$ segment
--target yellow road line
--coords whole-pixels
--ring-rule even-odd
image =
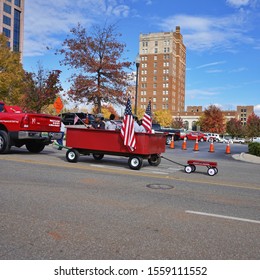
[[[132,175],[144,177],[155,178],[169,180],[173,180],[190,183],[204,184],[220,186],[224,186],[238,188],[243,189],[260,190],[260,186],[245,183],[240,185],[236,183],[232,182],[223,182],[225,181],[218,182],[214,181],[210,181],[203,179],[195,179],[194,177],[186,178],[182,178],[171,175],[167,175],[155,173],[145,173],[140,170],[138,171],[129,169],[127,170],[122,169],[118,170],[119,169],[113,169],[104,167],[100,168],[100,166],[86,165],[84,166],[79,163],[63,163],[65,164],[55,162],[55,163],[32,160],[26,159],[22,159],[6,157],[2,158],[1,156],[1,160],[13,161],[23,163],[35,164],[40,165],[44,165],[56,167],[75,169],[87,170],[96,171],[101,171],[109,173],[116,173],[122,175]],[[185,175],[190,176],[189,173]]]

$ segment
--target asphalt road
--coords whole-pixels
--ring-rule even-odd
[[[186,174],[181,166],[164,159],[158,167],[152,167],[146,162],[140,171],[129,170],[126,158],[120,157],[105,156],[101,162],[96,162],[91,156],[82,156],[78,163],[67,163],[64,150],[58,151],[48,146],[41,154],[30,154],[24,149],[13,149],[10,155],[0,155],[0,168],[1,172],[0,189],[0,259],[116,259],[256,259],[260,259],[260,184],[259,165],[234,160],[231,155],[225,155],[225,144],[215,144],[215,153],[208,153],[209,143],[199,143],[199,152],[193,152],[194,142],[189,142],[186,152],[181,150],[181,142],[175,142],[175,149],[167,149],[162,156],[185,165],[187,159],[201,159],[218,161],[219,173],[212,177],[207,175],[205,167],[197,167],[196,173]],[[248,148],[244,145],[235,144],[231,146],[231,153],[245,152]]]

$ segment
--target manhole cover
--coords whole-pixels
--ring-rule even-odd
[[[148,184],[147,187],[153,189],[163,189],[161,190],[173,189],[174,187],[174,186],[163,184]]]

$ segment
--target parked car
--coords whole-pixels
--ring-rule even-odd
[[[89,114],[81,112],[72,113],[70,112],[66,112],[68,113],[63,113],[59,115],[61,118],[64,125],[72,125],[74,124],[75,116],[78,116],[78,118],[75,124],[76,125],[81,125],[88,122],[90,125],[95,119],[95,118],[93,114]]]
[[[207,137],[207,141],[209,142],[213,140],[215,142],[222,142],[224,141],[223,138],[221,138],[219,134],[215,133],[204,133]]]
[[[252,140],[252,142],[256,142],[260,143],[260,137],[253,137]]]
[[[207,141],[207,137],[204,133],[200,132],[190,132],[186,134],[187,139],[190,140],[196,140],[198,137],[198,141],[204,142],[202,141]]]
[[[244,144],[246,142],[244,138],[233,137],[235,138],[232,139],[233,143],[237,143]]]

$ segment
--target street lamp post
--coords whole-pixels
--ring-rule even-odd
[[[138,75],[140,62],[140,58],[138,54],[135,61],[136,63],[136,82],[135,97],[135,103],[134,114],[137,115],[137,107],[138,91]]]

